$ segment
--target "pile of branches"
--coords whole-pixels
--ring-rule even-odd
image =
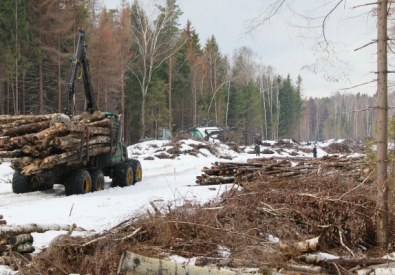
[[[12,168],[20,172],[25,175],[37,174],[53,168],[56,164],[67,163],[69,166],[80,162],[82,158],[88,154],[92,156],[104,153],[108,153],[111,149],[110,143],[114,138],[115,131],[111,129],[111,121],[102,113],[98,111],[92,114],[85,113],[79,116],[74,116],[71,121],[64,121],[64,115],[59,114],[43,115],[28,115],[10,116],[6,115],[0,116],[0,158],[12,159]]]
[[[289,270],[298,267],[305,267],[305,274],[309,273],[306,262],[312,263],[307,253],[319,251],[339,256],[339,259],[323,259],[313,262],[320,272],[339,272],[335,270],[355,270],[367,264],[387,262],[380,257],[386,252],[376,248],[375,213],[375,189],[365,182],[360,183],[344,182],[341,174],[332,178],[314,174],[307,174],[299,178],[284,178],[271,181],[264,177],[245,183],[243,189],[233,188],[222,194],[222,196],[204,205],[189,202],[181,207],[174,207],[171,202],[160,204],[152,202],[148,213],[144,210],[106,232],[84,238],[65,236],[58,238],[29,265],[24,267],[32,274],[116,274],[117,266],[123,250],[127,250],[147,257],[164,258],[170,255],[178,255],[187,258],[197,257],[196,264],[216,263],[221,266],[231,268],[245,267],[256,268],[262,273],[275,269]],[[395,220],[392,211],[388,227],[390,232],[395,232]],[[318,240],[314,245],[298,245],[311,242],[308,240]],[[223,256],[223,250],[227,250],[230,256]]]
[[[203,185],[207,185],[227,183],[232,183],[243,184],[243,182],[250,182],[254,181],[258,178],[264,178],[273,181],[281,180],[287,178],[303,177],[307,174],[315,174],[323,176],[335,176],[341,174],[344,180],[351,181],[356,181],[363,182],[366,178],[367,174],[363,172],[363,167],[368,167],[368,164],[364,157],[340,157],[336,156],[324,157],[320,159],[304,158],[284,158],[278,157],[249,159],[247,163],[225,162],[216,162],[209,168],[205,166],[202,170],[203,174],[196,177],[196,183]]]

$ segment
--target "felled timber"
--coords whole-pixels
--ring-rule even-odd
[[[8,239],[8,243],[11,245],[18,245],[26,242],[33,243],[33,236],[30,234],[22,234],[20,235],[12,236]]]
[[[362,158],[340,158],[332,155],[332,157],[319,159],[307,158],[290,158],[278,157],[249,159],[246,163],[232,162],[219,162],[213,163],[211,167],[205,167],[201,170],[204,174],[196,177],[196,183],[203,185],[226,183],[234,183],[242,185],[247,182],[251,182],[259,178],[266,178],[273,182],[277,179],[296,177],[300,177],[307,174],[315,174],[326,177],[337,176],[340,171],[350,171],[341,175],[346,175],[350,180],[361,182],[365,179],[361,172],[361,165],[367,162]],[[222,180],[221,176],[233,177],[233,181],[226,179]],[[218,178],[211,178],[214,176]]]
[[[310,252],[317,251],[319,248],[324,246],[323,240],[320,236],[307,240],[295,243],[296,244],[287,244],[279,243],[278,245],[280,249],[288,249],[291,247],[296,249],[302,252]]]
[[[0,245],[0,251],[14,251],[22,253],[30,253],[35,251],[35,249],[31,243],[26,242],[21,244],[16,245],[12,245],[6,244]]]
[[[22,125],[21,125],[17,127],[12,127],[0,129],[0,135],[5,136],[13,136],[22,134],[33,133],[38,132],[49,127],[49,125],[50,121],[48,120],[49,121],[38,122]]]
[[[103,112],[97,111],[92,114],[86,113],[72,117],[70,121],[66,119],[60,114],[56,114],[41,116],[0,116],[0,122],[3,118],[4,123],[0,128],[0,159],[8,159],[12,160],[11,168],[25,175],[29,175],[42,173],[54,168],[57,164],[71,162],[66,165],[73,166],[84,161],[89,157],[110,152],[111,148],[116,148],[111,146],[111,142],[115,142],[116,138],[110,119],[106,118]],[[54,122],[50,127],[50,121]]]
[[[48,224],[24,224],[26,225],[6,226],[0,227],[0,239],[7,238],[7,239],[14,235],[29,234],[33,232],[42,233],[52,230],[57,231],[66,231],[70,230],[71,226],[70,225]],[[74,230],[81,231],[86,231],[82,228],[78,227]]]
[[[139,255],[125,250],[122,254],[118,265],[117,274],[125,272],[121,274],[132,275],[155,274],[190,275],[206,274],[217,275],[223,275],[238,274],[245,275],[248,273],[238,273],[231,271],[221,270],[217,268],[210,268],[206,266],[202,267],[198,266],[194,266],[167,261],[167,260],[151,258]]]
[[[298,257],[298,260],[306,263],[311,264],[318,265],[324,267],[329,267],[334,263],[346,268],[353,268],[358,266],[362,267],[372,265],[385,264],[394,263],[395,261],[393,260],[382,258],[370,258],[366,257],[362,258],[344,258],[338,257],[340,258],[330,259],[326,258],[319,255],[309,254],[311,255],[302,255]]]

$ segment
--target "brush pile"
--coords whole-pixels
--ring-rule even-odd
[[[179,207],[173,207],[171,203],[152,202],[148,212],[144,210],[107,231],[84,238],[65,236],[56,240],[32,262],[34,269],[23,267],[33,274],[116,274],[120,256],[126,250],[144,256],[163,259],[171,255],[176,255],[196,259],[195,265],[215,265],[219,268],[250,268],[261,274],[271,273],[274,269],[283,274],[296,274],[295,269],[303,274],[335,273],[339,270],[358,270],[370,264],[388,263],[392,260],[380,258],[383,252],[376,247],[375,210],[375,187],[365,183],[360,184],[343,182],[343,170],[336,178],[313,174],[303,174],[300,178],[274,177],[270,180],[259,178],[244,185],[244,189],[231,188],[220,197],[204,205],[190,201]],[[390,207],[391,214],[388,227],[391,233],[395,230],[394,209]],[[338,257],[327,258],[319,257],[313,252],[326,252]],[[58,269],[65,271],[60,273]]]
[[[92,114],[85,113],[79,116],[75,116],[70,120],[62,114],[40,115],[35,116],[31,115],[26,115],[12,116],[6,115],[0,116],[0,158],[5,159],[11,159],[13,169],[20,172],[24,175],[38,174],[54,167],[59,164],[64,163],[71,166],[79,163],[90,156],[106,153],[113,149],[111,145],[115,138],[114,136],[116,132],[112,129],[112,125],[110,119],[106,117],[104,113],[98,111]]]

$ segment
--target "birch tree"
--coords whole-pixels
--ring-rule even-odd
[[[142,99],[140,124],[141,128],[140,137],[143,138],[145,131],[145,110],[146,96],[149,90],[154,71],[162,65],[162,63],[175,53],[181,46],[177,41],[179,41],[176,36],[167,36],[166,32],[182,13],[178,6],[171,0],[167,0],[166,6],[157,6],[157,16],[148,16],[146,12],[137,0],[132,3],[131,16],[131,24],[133,45],[132,50],[137,56],[129,62],[127,67],[139,84],[141,91]],[[149,18],[155,18],[154,22]]]

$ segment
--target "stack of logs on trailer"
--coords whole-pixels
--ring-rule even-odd
[[[203,174],[196,177],[196,183],[202,185],[212,185],[226,183],[242,184],[247,182],[251,182],[259,178],[269,181],[273,181],[280,180],[284,178],[297,177],[308,174],[316,174],[322,176],[338,175],[341,171],[343,177],[359,182],[364,181],[367,175],[360,169],[366,161],[363,157],[356,157],[352,158],[344,157],[332,156],[318,159],[297,157],[295,158],[285,158],[277,157],[248,159],[247,163],[229,162],[216,162],[209,168],[205,166],[202,170]]]
[[[38,174],[52,168],[56,165],[62,163],[69,165],[78,164],[82,158],[87,152],[86,148],[89,147],[89,155],[92,156],[107,153],[111,150],[110,142],[114,139],[115,131],[111,130],[111,122],[102,112],[98,111],[92,114],[84,113],[78,116],[74,116],[70,122],[62,122],[62,114],[38,115],[24,115],[14,116],[4,115],[0,116],[0,159],[11,160],[13,169],[19,171],[24,175]]]

